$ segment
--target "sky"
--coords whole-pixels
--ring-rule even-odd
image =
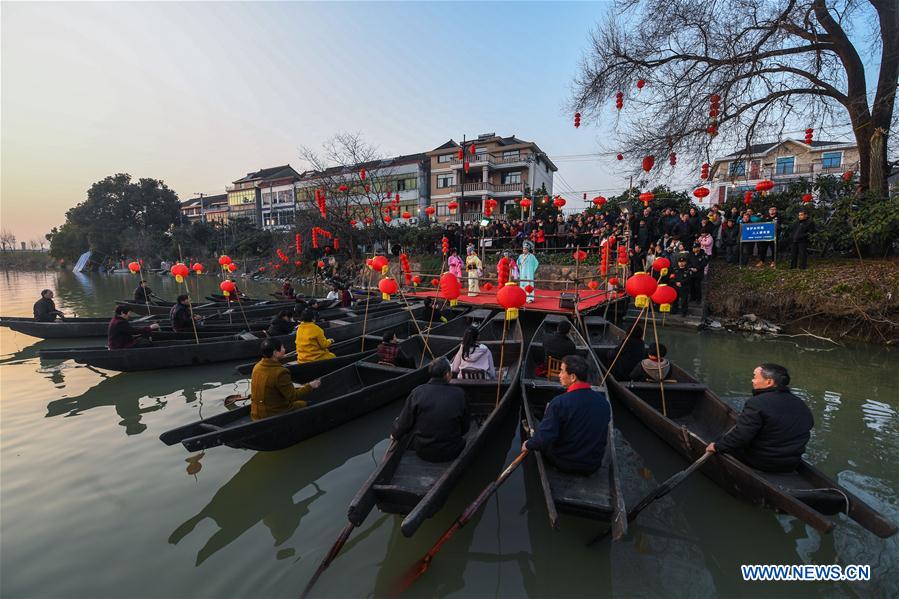
[[[359,132],[385,156],[428,151],[450,139],[490,132],[536,142],[559,167],[553,189],[577,205],[583,192],[613,194],[625,188],[628,173],[610,156],[588,159],[567,157],[609,151],[609,122],[576,129],[564,108],[582,51],[588,46],[589,33],[612,3],[217,3],[37,3],[0,3],[0,222],[21,241],[41,237],[52,227],[63,223],[66,210],[83,200],[91,183],[118,172],[164,180],[184,201],[197,193],[223,193],[225,185],[253,170],[288,163],[302,171],[298,147],[317,147],[339,132]]]

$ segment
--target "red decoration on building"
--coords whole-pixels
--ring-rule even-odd
[[[654,156],[650,155],[646,155],[642,160],[642,168],[646,173],[650,172],[654,165]]]
[[[699,187],[692,192],[694,196],[700,199],[707,197],[711,191],[705,187]]]
[[[580,112],[576,112],[574,116],[574,126],[575,128],[579,128],[581,123],[581,116]]]
[[[600,195],[593,198],[592,203],[598,208],[602,208],[605,204],[607,202],[606,198]]]

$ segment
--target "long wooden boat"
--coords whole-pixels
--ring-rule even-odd
[[[283,362],[287,368],[301,380],[303,376],[313,379],[360,360],[376,350],[385,333],[391,332],[397,335],[399,341],[423,332],[428,334],[428,320],[410,320],[378,329],[367,329],[362,339],[356,338],[332,344],[329,350],[337,356],[333,359],[300,364],[293,360],[287,359]],[[440,323],[430,329],[430,334],[461,336],[464,332],[465,327],[469,326],[470,318],[461,318],[468,310],[466,306],[452,309],[453,317],[446,323]],[[257,362],[248,362],[235,367],[236,372],[243,375],[250,375]]]
[[[52,322],[39,322],[30,317],[0,317],[0,326],[7,327],[12,330],[34,337],[49,339],[74,338],[105,337],[110,319],[109,317],[92,318],[72,317]],[[144,317],[134,321],[148,323],[161,322],[153,317]]]
[[[881,537],[890,537],[898,531],[896,525],[837,482],[804,460],[795,472],[787,473],[769,473],[754,469],[728,454],[717,454],[702,466],[702,472],[731,494],[755,504],[789,514],[805,522],[821,532],[830,532],[836,524],[829,516],[842,512],[868,530]],[[657,383],[618,381],[610,376],[607,382],[615,398],[622,403],[650,429],[688,460],[694,461],[703,455],[708,444],[729,430],[736,421],[738,413],[705,385],[699,382],[672,362],[671,382]],[[597,315],[583,319],[590,343],[609,359],[610,347],[616,346],[627,334],[619,328]]]
[[[427,379],[427,367],[431,359],[426,351],[422,337],[415,336],[400,343],[401,353],[417,367],[410,368],[382,365],[377,362],[377,356],[371,356],[322,377],[320,387],[316,389],[307,407],[284,414],[256,421],[251,420],[249,405],[164,432],[159,439],[168,446],[181,442],[190,452],[222,445],[264,451],[282,449],[331,429],[370,412],[406,395],[411,389]],[[459,347],[461,337],[432,337],[427,342],[433,356],[449,355]],[[488,319],[489,311],[482,311]]]
[[[534,452],[536,471],[543,494],[552,528],[558,528],[558,512],[610,522],[614,541],[620,539],[627,531],[627,516],[620,481],[614,438],[614,418],[606,430],[595,432],[606,437],[606,450],[602,465],[594,474],[586,476],[562,472],[550,464],[540,452]],[[546,361],[543,346],[544,337],[552,333],[560,323],[568,319],[564,315],[546,315],[532,340],[521,373],[522,405],[525,418],[522,422],[523,436],[528,439],[539,426],[547,406],[554,397],[565,393],[565,389],[558,379],[549,379],[535,373],[537,367]],[[577,330],[572,328],[568,336],[575,344],[577,354],[583,356],[591,366],[593,390],[603,395],[608,402],[608,391],[605,384],[598,386],[602,375],[600,364],[587,343]]]
[[[262,338],[249,333],[200,340],[199,343],[189,340],[163,341],[148,347],[109,350],[104,348],[64,348],[39,351],[39,357],[48,360],[62,360],[71,359],[77,362],[109,370],[124,371],[134,371],[197,365],[231,361],[244,361],[261,356],[260,345]],[[327,331],[328,336],[336,341],[357,338],[362,332],[362,322],[342,323],[333,321]],[[398,311],[368,320],[368,325],[374,328],[388,326],[406,321],[410,318],[411,309]],[[294,350],[295,336],[290,334],[278,337],[289,352]],[[420,305],[416,308],[423,313],[424,308]]]
[[[521,327],[518,319],[508,322],[504,336],[505,312],[499,312],[481,330],[479,340],[490,349],[497,369],[502,362],[502,368],[496,380],[453,379],[450,383],[465,390],[471,421],[464,450],[452,461],[437,463],[423,460],[409,447],[407,439],[394,450],[372,474],[351,502],[348,511],[348,519],[356,526],[360,526],[375,506],[384,512],[404,515],[400,530],[407,537],[411,537],[425,521],[439,511],[466,470],[476,459],[487,442],[496,435],[503,420],[517,404],[518,375],[524,348]]]

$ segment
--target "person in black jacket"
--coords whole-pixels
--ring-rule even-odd
[[[146,304],[150,302],[154,295],[151,289],[147,285],[145,280],[140,280],[138,287],[134,290],[133,297],[135,302]]]
[[[736,263],[738,259],[739,229],[737,228],[733,219],[728,218],[721,230],[721,242],[725,252],[725,259],[728,264]]]
[[[562,360],[566,356],[576,353],[576,346],[569,336],[571,325],[569,321],[565,320],[558,324],[555,332],[547,336],[543,340],[543,347],[545,356],[547,360],[551,357],[558,360]]]
[[[272,337],[291,334],[295,328],[291,319],[292,311],[287,309],[283,310],[277,315],[273,317],[268,328],[267,327],[266,334],[270,337]]]
[[[619,380],[628,380],[633,369],[647,356],[645,343],[642,337],[642,327],[636,326],[632,331],[629,337],[621,344],[618,347],[612,355],[619,355],[612,368],[612,375]]]
[[[750,466],[759,470],[771,472],[790,472],[799,466],[814,424],[813,416],[804,401],[789,391],[790,376],[786,368],[777,364],[763,363],[754,369],[752,382],[753,396],[747,400],[734,428],[718,440],[708,445],[706,451],[728,453]]]
[[[692,271],[687,265],[687,258],[684,254],[677,257],[677,266],[668,274],[669,280],[668,284],[676,289],[678,296],[675,306],[672,306],[672,311],[676,313],[679,310],[682,315],[686,316],[688,312],[688,308],[692,275]]]
[[[197,315],[192,318],[191,315],[190,296],[186,294],[181,294],[176,299],[176,303],[171,309],[169,314],[172,330],[178,332],[185,332],[192,331],[194,327],[192,320],[201,318]]]
[[[806,210],[800,210],[798,213],[798,220],[794,225],[790,237],[792,245],[791,250],[790,270],[796,268],[798,260],[798,267],[803,270],[807,268],[807,248],[810,235],[815,232],[815,225],[808,217]]]
[[[470,425],[470,417],[464,391],[458,387],[450,385],[451,375],[451,368],[447,358],[440,357],[431,362],[429,366],[430,381],[415,388],[409,396],[402,411],[394,423],[391,438],[398,442],[411,435],[409,447],[414,450],[421,459],[432,462],[442,462],[454,460],[465,447],[465,437]]]
[[[53,299],[54,295],[53,291],[49,289],[45,289],[41,291],[41,297],[33,306],[33,312],[34,320],[38,322],[54,322],[57,318],[64,319],[64,314],[60,311],[56,309]]]
[[[692,251],[688,259],[688,265],[691,273],[690,284],[690,301],[700,302],[702,298],[702,283],[704,279],[706,267],[708,263],[708,255],[704,252],[699,244],[694,244]]]
[[[159,325],[155,323],[147,327],[137,328],[133,327],[129,321],[132,313],[129,307],[125,306],[117,306],[114,315],[108,326],[108,333],[107,346],[109,350],[149,346],[152,343],[147,339],[141,337],[159,329]]]
[[[681,219],[674,224],[672,228],[672,236],[674,239],[683,243],[685,248],[692,245],[694,237],[693,229],[688,219],[688,215],[686,213],[681,215]]]

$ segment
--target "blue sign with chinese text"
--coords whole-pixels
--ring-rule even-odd
[[[776,237],[776,223],[772,222],[761,222],[759,223],[741,223],[741,242],[775,241]]]

